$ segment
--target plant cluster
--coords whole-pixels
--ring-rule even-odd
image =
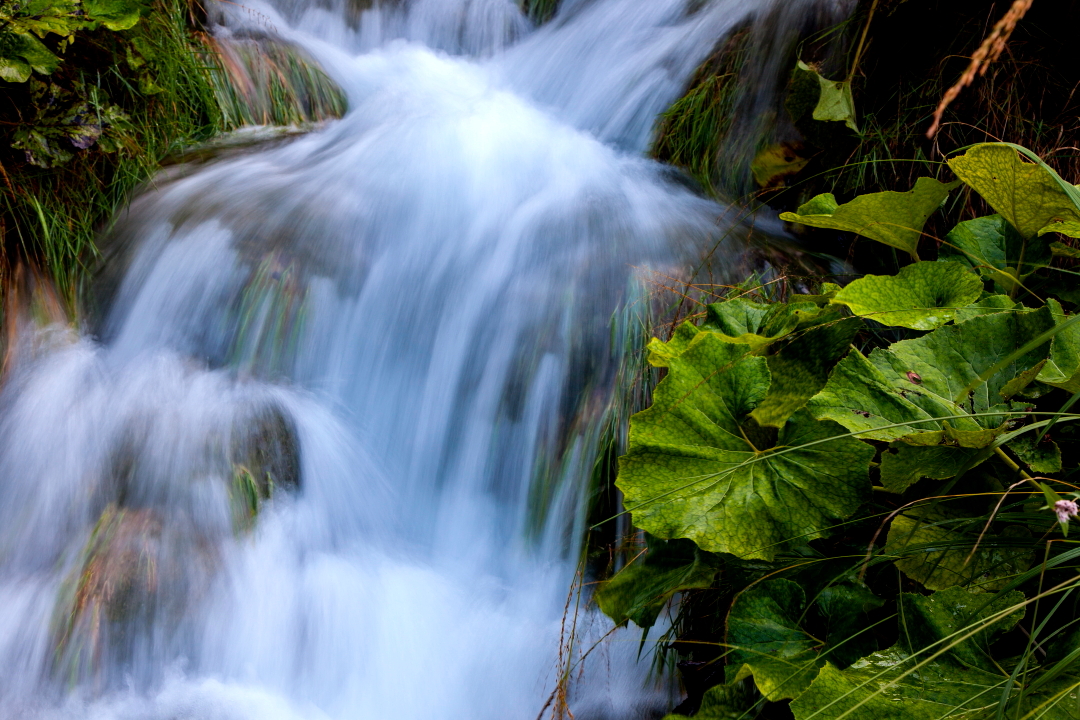
[[[45,268],[73,304],[78,280],[94,253],[94,235],[132,191],[156,170],[165,156],[181,147],[211,137],[221,124],[204,47],[192,30],[196,8],[183,0],[31,0],[0,4],[0,162],[3,184],[0,188],[0,235],[3,252],[0,274],[24,260]]]
[[[793,717],[799,720],[1080,719],[1080,616],[1077,612],[1080,550],[1066,532],[1077,512],[1076,473],[1080,450],[1073,406],[1080,396],[1080,325],[1073,239],[1080,236],[1080,192],[1031,152],[1012,144],[976,144],[947,162],[956,180],[919,179],[911,191],[869,193],[844,204],[824,193],[782,217],[791,222],[855,233],[912,257],[902,270],[768,303],[761,288],[732,293],[648,348],[650,364],[666,371],[649,408],[631,418],[627,453],[620,459],[617,483],[635,525],[646,533],[646,549],[597,589],[596,602],[617,623],[632,621],[647,633],[667,607],[675,613],[657,652],[678,663],[692,698],[678,710],[704,719]],[[936,261],[919,259],[927,218],[960,190],[975,193],[996,213],[964,220],[941,240]]]

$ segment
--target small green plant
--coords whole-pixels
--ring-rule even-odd
[[[798,720],[1080,719],[1080,631],[1076,618],[1078,550],[1065,534],[1077,511],[1076,475],[1080,448],[1072,406],[1080,396],[1080,315],[1076,315],[1075,249],[1053,236],[1080,237],[1080,191],[1019,145],[979,144],[949,161],[956,182],[920,179],[911,192],[876,192],[839,205],[828,193],[811,199],[785,220],[859,235],[907,253],[914,261],[894,275],[863,277],[842,287],[824,282],[817,295],[793,295],[784,302],[758,302],[739,295],[708,306],[702,317],[649,344],[651,364],[668,372],[655,390],[652,406],[632,418],[617,481],[635,525],[647,533],[647,550],[599,588],[595,599],[616,622],[633,621],[647,631],[677,593],[685,598],[659,651],[676,653],[711,688],[700,699],[699,719],[772,717],[778,702]],[[922,231],[928,217],[960,186],[978,194],[997,214],[963,221],[939,242],[937,260],[920,260],[932,250]]]

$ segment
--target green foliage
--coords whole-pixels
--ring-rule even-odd
[[[1001,694],[1003,679],[989,660],[986,651],[991,638],[1014,627],[1024,617],[1023,596],[1016,592],[996,596],[972,593],[960,588],[951,588],[928,597],[906,594],[901,596],[900,603],[904,610],[905,626],[901,641],[890,649],[871,654],[842,671],[831,665],[826,666],[809,687],[791,706],[797,720],[844,717],[859,720],[887,718],[923,720],[946,718],[989,718]]]
[[[704,588],[704,575],[651,586],[653,575],[642,572],[644,593],[653,603],[682,591],[686,599],[668,639],[689,666],[725,663],[697,717],[770,717],[771,704],[784,703],[797,720],[962,718],[988,720],[1080,718],[1080,632],[1075,631],[1080,554],[1066,534],[1077,511],[1076,473],[1080,458],[1073,406],[1080,397],[1080,317],[1070,285],[1074,252],[1052,235],[1080,223],[1079,191],[1026,151],[1007,144],[984,144],[950,161],[961,182],[984,198],[995,214],[962,221],[945,237],[937,260],[911,263],[892,276],[876,275],[767,304],[736,296],[710,305],[699,321],[679,325],[668,342],[652,341],[650,362],[667,370],[649,408],[631,418],[627,454],[620,459],[618,483],[635,524],[667,542],[692,541],[711,558],[712,583]],[[839,206],[831,196],[818,196],[787,220],[855,232],[916,255],[922,224],[957,184],[921,179],[911,193],[875,193]],[[637,597],[633,574],[611,581],[621,597]],[[600,606],[622,622],[634,617],[602,601]],[[685,548],[682,573],[697,562]],[[750,682],[758,695],[744,696]]]
[[[886,325],[897,326],[918,330],[932,330],[956,319],[958,311],[979,299],[983,289],[978,277],[969,272],[960,263],[932,262],[919,262],[903,268],[896,276],[868,276],[854,281],[838,292],[832,302],[848,306],[853,314],[869,318]]]
[[[76,33],[102,27],[115,31],[130,29],[139,22],[141,15],[148,11],[148,6],[136,0],[30,0],[26,2],[0,2],[0,78],[8,82],[27,82],[33,71],[41,75],[53,74],[60,66],[62,60],[41,41],[52,35],[57,36],[57,51],[61,53],[74,39]]]
[[[829,193],[817,196],[800,207],[796,213],[782,213],[781,219],[816,227],[854,232],[905,252],[917,259],[917,246],[926,220],[943,203],[957,183],[945,184],[931,178],[919,178],[912,190],[905,193],[890,191],[862,195],[840,206],[833,195]]]
[[[733,337],[687,325],[683,332],[694,335],[684,346],[680,337],[676,348],[664,347],[653,355],[653,363],[669,368],[667,377],[656,388],[653,406],[632,418],[628,453],[620,460],[618,486],[623,492],[636,524],[660,538],[691,538],[704,550],[770,560],[792,537],[801,540],[824,536],[832,523],[851,514],[865,498],[870,487],[865,474],[874,451],[856,439],[841,437],[837,425],[817,421],[803,410],[792,416],[778,434],[764,431],[747,417],[766,397],[771,382],[766,359],[748,354],[750,346]]]
[[[841,122],[854,132],[860,132],[856,122],[855,106],[850,81],[837,81],[827,80],[814,69],[800,60],[797,64],[793,74],[792,91],[788,101],[789,108],[797,108],[791,113],[794,120],[798,121],[808,114],[813,120],[821,122]]]
[[[719,567],[715,557],[701,551],[691,542],[684,540],[664,541],[653,538],[643,559],[628,565],[602,586],[596,595],[596,601],[604,612],[620,624],[631,621],[644,630],[650,628],[673,595],[690,589],[708,588],[712,583]]]
[[[955,586],[961,586],[997,591],[1029,568],[1034,560],[1034,554],[1030,548],[1031,533],[1021,526],[1004,527],[996,537],[988,539],[972,551],[975,538],[962,531],[967,519],[954,517],[942,511],[919,511],[897,516],[891,523],[884,554],[896,558],[895,564],[904,574],[931,590],[942,590]]]
[[[837,584],[823,590],[809,607],[803,587],[786,579],[770,579],[753,586],[738,596],[728,614],[728,642],[732,649],[728,666],[736,680],[751,676],[765,698],[771,701],[795,698],[809,686],[831,654],[856,641],[866,612],[881,605],[881,601],[863,585],[856,583]],[[803,626],[817,615],[824,637],[815,637]]]

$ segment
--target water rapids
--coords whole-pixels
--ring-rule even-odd
[[[298,139],[164,176],[117,221],[97,314],[82,334],[57,325],[22,336],[0,398],[0,717],[69,720],[338,720],[533,720],[559,679],[564,610],[579,558],[589,477],[620,362],[643,302],[637,267],[675,268],[722,235],[722,208],[674,181],[672,171],[644,158],[657,116],[682,92],[694,69],[732,27],[772,5],[764,0],[565,0],[554,20],[537,29],[510,0],[403,0],[365,5],[279,2],[216,7],[220,33],[274,33],[305,48],[347,93],[348,115]],[[648,717],[670,700],[637,658],[638,632],[610,635],[575,676],[570,705],[580,719]],[[572,656],[608,630],[601,617],[581,608]]]

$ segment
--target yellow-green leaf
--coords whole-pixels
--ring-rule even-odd
[[[958,183],[945,184],[930,178],[919,178],[911,191],[905,192],[888,191],[861,195],[846,204],[838,205],[834,196],[828,193],[817,196],[799,208],[796,213],[782,213],[781,219],[816,227],[853,232],[914,255],[926,221]]]
[[[1031,238],[1052,223],[1075,222],[1080,221],[1080,211],[1062,187],[1063,180],[1047,167],[1022,160],[1017,151],[1005,144],[989,143],[974,146],[963,155],[947,161],[955,174],[982,196],[993,209],[1011,223],[1023,238]]]
[[[959,310],[977,301],[982,291],[982,281],[963,264],[956,262],[920,262],[904,267],[896,276],[881,276],[869,275],[854,281],[837,293],[832,302],[845,305],[855,314],[888,325],[905,327],[918,330],[932,330],[954,320]]]

